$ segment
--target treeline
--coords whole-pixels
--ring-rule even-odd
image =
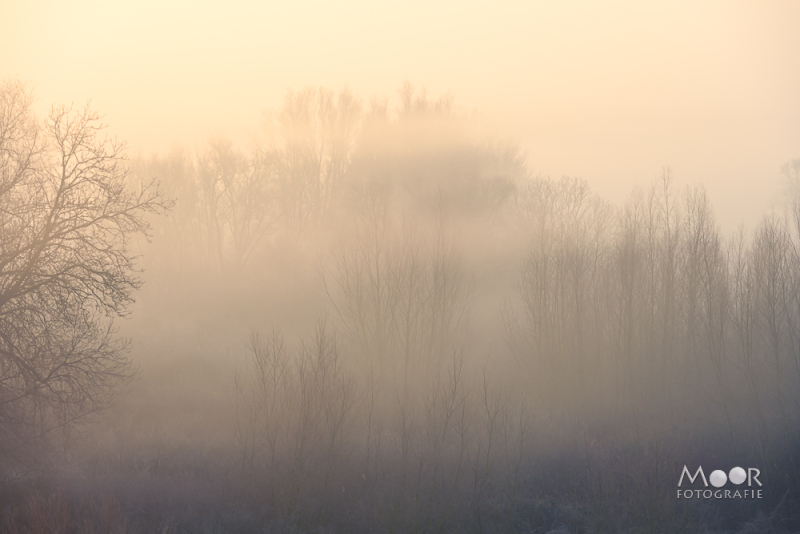
[[[455,112],[450,97],[432,99],[406,83],[396,106],[317,88],[289,92],[280,111],[265,116],[264,134],[245,149],[220,138],[194,149],[132,159],[127,180],[132,191],[156,177],[173,207],[167,215],[152,218],[152,243],[137,243],[145,282],[125,333],[131,335],[142,374],[110,418],[88,433],[79,470],[96,487],[117,497],[108,507],[131,530],[412,532],[552,532],[792,531],[800,526],[800,440],[800,208],[768,214],[756,229],[726,236],[715,223],[712,205],[701,187],[677,191],[669,169],[618,207],[595,195],[582,179],[532,177],[518,148],[486,138],[474,121]],[[728,470],[736,465],[761,469],[764,499],[707,503],[674,499],[682,465]],[[797,164],[784,167],[800,186]]]
[[[484,140],[452,109],[449,99],[432,100],[404,86],[397,111],[377,102],[366,109],[351,94],[312,89],[289,93],[281,111],[268,119],[265,139],[247,154],[218,139],[196,152],[137,161],[136,176],[158,176],[177,202],[146,261],[194,272],[237,304],[246,298],[265,299],[284,274],[301,272],[306,321],[301,329],[281,318],[258,328],[248,347],[249,360],[235,378],[235,435],[245,495],[267,506],[269,516],[305,525],[330,522],[359,530],[512,529],[543,526],[542,502],[549,497],[589,506],[565,521],[611,531],[644,525],[723,527],[674,499],[671,489],[683,463],[758,464],[771,482],[767,500],[732,514],[739,521],[782,507],[799,488],[796,469],[800,399],[800,220],[797,209],[768,214],[754,231],[725,237],[715,222],[711,204],[702,187],[676,192],[669,169],[618,207],[596,196],[582,180],[531,177],[518,150]],[[280,330],[303,331],[296,342],[286,341]],[[627,456],[633,465],[615,465],[615,455]]]

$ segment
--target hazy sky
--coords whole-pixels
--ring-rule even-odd
[[[636,184],[647,184],[665,164],[672,166],[678,185],[704,182],[726,229],[742,222],[752,225],[778,196],[781,163],[800,156],[800,2],[670,1],[654,7],[654,2],[485,2],[263,1],[182,1],[0,0],[0,78],[18,78],[31,83],[43,112],[52,102],[82,103],[90,98],[117,135],[129,141],[132,150],[163,150],[174,144],[192,146],[220,133],[243,142],[258,129],[263,110],[279,107],[286,89],[321,84],[338,90],[346,85],[361,97],[393,97],[404,79],[426,87],[433,96],[450,90],[460,112],[477,112],[498,131],[522,144],[533,172],[555,176],[566,174],[584,177],[599,193],[618,201]]]

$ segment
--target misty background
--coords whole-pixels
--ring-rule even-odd
[[[165,151],[174,145],[190,147],[223,133],[245,149],[261,126],[261,111],[278,108],[287,89],[319,84],[338,91],[346,86],[364,98],[392,98],[403,79],[426,85],[432,94],[452,93],[463,113],[477,113],[490,130],[521,145],[534,174],[580,176],[605,197],[620,202],[634,185],[658,176],[662,164],[673,167],[677,185],[704,184],[714,202],[722,225],[731,231],[743,222],[751,227],[779,195],[781,163],[796,157],[800,126],[800,72],[800,40],[795,25],[800,16],[795,2],[674,2],[658,5],[629,2],[499,2],[490,7],[478,3],[324,2],[141,2],[131,6],[88,1],[69,3],[3,1],[0,23],[0,73],[35,85],[38,110],[45,111],[52,103],[93,102],[117,136],[128,141],[133,152]]]
[[[125,282],[135,266],[143,284],[131,279],[128,293],[55,293],[52,315],[63,321],[66,341],[111,324],[109,357],[108,380],[78,399],[9,393],[23,373],[4,360],[0,504],[8,532],[673,532],[792,532],[798,524],[800,387],[800,102],[799,8],[790,3],[646,6],[551,3],[476,5],[269,4],[69,5],[31,2],[3,5],[0,39],[3,171],[11,186],[3,190],[4,254],[15,260],[14,237],[38,227],[37,213],[58,181],[58,148],[85,130],[59,130],[65,116],[95,121],[83,102],[101,113],[103,126],[79,154],[107,154],[105,173],[74,186],[77,212],[113,191],[120,206],[141,199],[126,228],[107,241]],[[676,502],[674,490],[682,464],[726,468],[758,465],[768,483],[763,501]],[[29,308],[4,306],[2,328],[23,332],[20,354],[47,363],[48,325],[19,328]],[[10,297],[19,271],[6,270],[2,288]],[[78,226],[79,243],[101,236]],[[42,150],[25,173],[22,156]],[[106,133],[128,143],[125,147],[100,141]]]

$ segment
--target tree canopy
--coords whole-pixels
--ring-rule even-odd
[[[126,314],[133,292],[140,286],[130,245],[132,237],[149,233],[145,214],[163,212],[170,203],[161,199],[156,182],[145,183],[137,192],[128,190],[124,144],[103,137],[103,124],[88,106],[78,111],[66,106],[53,106],[46,120],[40,121],[32,114],[32,95],[21,83],[7,82],[0,86],[0,461],[7,470],[25,459],[23,452],[45,442],[54,429],[66,429],[73,422],[103,406],[114,386],[132,376],[132,366],[126,355],[127,342],[114,334],[113,319]]]

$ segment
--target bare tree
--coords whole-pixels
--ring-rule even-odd
[[[210,265],[215,265],[221,269],[230,265],[241,266],[246,263],[277,218],[271,196],[273,184],[271,163],[263,157],[247,157],[235,149],[230,142],[224,139],[218,139],[209,143],[207,150],[198,154],[195,165],[196,186],[199,193],[199,223],[207,249],[207,259]]]
[[[415,371],[436,368],[450,352],[458,347],[459,333],[463,332],[470,293],[463,271],[455,241],[441,218],[431,233],[407,221],[402,224],[392,221],[391,206],[371,188],[367,188],[362,216],[355,226],[355,239],[350,243],[345,243],[331,255],[330,273],[323,272],[323,282],[337,317],[362,356],[388,377],[402,377],[403,388]]]
[[[601,302],[599,289],[606,284],[601,281],[607,246],[606,232],[610,219],[609,207],[590,193],[584,181],[565,178],[559,181],[538,179],[530,182],[517,192],[513,207],[515,219],[528,248],[526,256],[520,264],[517,285],[519,311],[507,310],[504,319],[509,341],[517,357],[530,374],[531,379],[540,381],[539,389],[547,403],[561,401],[559,379],[575,380],[578,391],[586,390],[582,383],[592,374],[585,369],[590,351],[595,350],[589,340],[604,328],[597,326],[597,318],[608,316],[608,306]]]
[[[348,171],[357,136],[357,130],[360,122],[361,104],[347,89],[336,95],[328,89],[310,87],[300,91],[289,91],[279,114],[267,125],[277,131],[279,138],[270,142],[263,151],[263,155],[275,165],[281,210],[284,222],[290,231],[299,232],[312,222],[318,221],[330,209]]]
[[[134,292],[140,285],[129,246],[134,235],[147,235],[148,229],[144,214],[164,212],[169,203],[162,200],[153,181],[134,192],[127,190],[124,144],[103,139],[98,115],[87,108],[74,112],[65,106],[54,107],[42,125],[31,115],[31,95],[20,84],[8,83],[0,87],[0,287],[0,460],[4,469],[13,468],[35,444],[43,444],[55,428],[67,429],[73,422],[102,407],[116,385],[129,379],[133,371],[126,355],[126,342],[113,334],[112,319],[126,314]]]

